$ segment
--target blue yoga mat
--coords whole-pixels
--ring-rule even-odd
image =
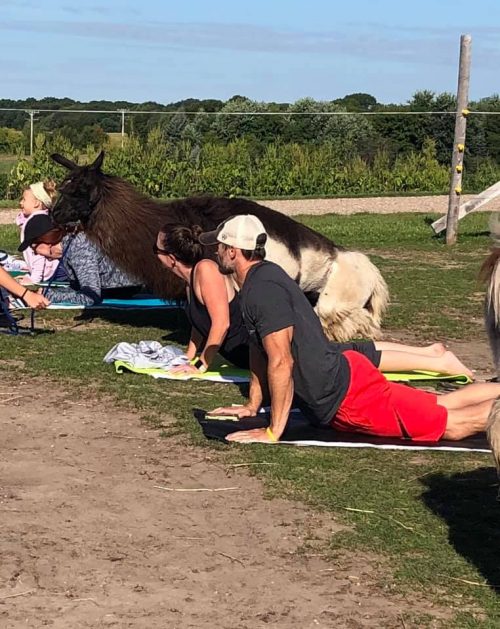
[[[131,299],[104,299],[102,303],[94,307],[124,308],[176,308],[180,305],[174,300],[163,300],[153,297],[145,296],[144,298],[138,297]]]
[[[138,309],[175,309],[183,306],[174,300],[168,300],[166,301],[147,295],[143,297],[139,296],[131,299],[105,299],[101,302],[95,305],[87,306],[66,302],[51,304],[47,309],[58,310],[63,310],[118,309],[127,309],[131,310]],[[16,309],[26,309],[28,308],[22,301],[16,300]]]
[[[49,309],[119,309],[166,308],[178,308],[179,304],[175,301],[171,300],[166,301],[156,298],[148,296],[143,297],[138,297],[131,299],[105,299],[100,303],[90,306],[84,306],[76,304],[66,303],[58,303],[49,305]]]

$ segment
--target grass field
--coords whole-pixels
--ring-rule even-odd
[[[201,447],[212,448],[215,455],[227,459],[272,465],[249,467],[265,481],[269,496],[290,496],[331,514],[331,518],[348,525],[344,532],[335,536],[324,550],[334,565],[341,564],[345,549],[378,557],[381,584],[389,591],[418,592],[422,601],[448,606],[452,611],[451,627],[500,627],[500,610],[496,591],[500,586],[500,568],[496,550],[500,546],[499,507],[495,500],[497,482],[489,457],[477,454],[407,453],[361,450],[271,448],[257,445],[227,448],[205,443],[191,417],[193,407],[210,407],[242,400],[237,387],[207,383],[168,383],[132,375],[116,376],[112,367],[102,364],[102,357],[115,342],[148,339],[185,344],[188,332],[182,313],[113,314],[85,326],[75,327],[75,314],[47,312],[37,316],[40,327],[57,329],[57,333],[22,338],[0,337],[0,360],[9,361],[24,377],[35,375],[72,386],[75,395],[111,396],[139,411],[151,424],[159,426],[165,412],[177,419],[173,432],[186,436]],[[471,215],[460,224],[460,243],[453,249],[446,248],[441,239],[433,238],[429,223],[435,216],[403,215],[373,215],[302,217],[303,222],[343,244],[368,251],[387,279],[393,300],[385,323],[387,328],[415,341],[460,339],[472,340],[482,335],[482,289],[475,277],[488,248],[487,214]],[[0,248],[16,249],[18,237],[13,226],[0,227]],[[423,605],[419,626],[430,624],[432,614]],[[15,367],[20,359],[24,367]]]

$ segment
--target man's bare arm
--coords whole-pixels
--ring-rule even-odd
[[[266,358],[260,350],[252,343],[250,346],[250,364],[251,376],[249,392],[249,399],[247,406],[253,410],[256,415],[262,406],[264,394],[268,387],[267,378],[267,363]]]
[[[279,439],[285,429],[288,419],[292,404],[294,391],[293,378],[293,358],[291,352],[291,344],[293,336],[293,326],[279,330],[264,337],[263,343],[267,356],[267,379],[271,401],[271,417],[270,428],[275,438]]]
[[[235,415],[241,418],[253,416],[257,414],[262,406],[263,396],[263,391],[267,391],[266,378],[266,361],[265,357],[252,343],[250,346],[250,368],[251,372],[249,396],[248,402],[244,405],[220,407],[212,410],[209,414],[231,415]]]
[[[292,403],[294,390],[292,373],[293,367],[293,358],[291,354],[291,342],[293,335],[293,327],[289,327],[267,335],[262,341],[267,355],[267,382],[271,399],[271,420],[269,428],[261,428],[235,432],[228,435],[226,440],[236,442],[275,442],[280,438],[286,427]],[[253,381],[256,388],[259,384],[260,401],[261,404],[264,379],[262,377],[259,383]],[[257,396],[252,400],[252,404],[257,403]],[[258,391],[255,387],[254,394]]]

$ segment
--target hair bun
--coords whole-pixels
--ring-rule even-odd
[[[56,196],[57,192],[57,186],[56,182],[52,179],[48,179],[43,181],[43,186],[46,192],[52,200]]]
[[[193,225],[191,228],[192,235],[194,240],[197,242],[201,233],[204,231],[200,225]]]

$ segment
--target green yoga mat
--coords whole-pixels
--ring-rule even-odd
[[[114,362],[115,369],[117,373],[131,372],[141,374],[148,375],[158,379],[165,379],[185,381],[190,380],[200,380],[227,383],[240,383],[249,381],[249,373],[247,370],[239,369],[231,365],[223,364],[218,366],[217,370],[196,374],[173,374],[164,369],[158,368],[145,368],[137,367],[125,361],[118,360]]]
[[[158,379],[166,379],[186,381],[189,380],[201,380],[228,383],[240,383],[249,381],[249,372],[227,364],[223,364],[213,371],[208,371],[202,374],[172,374],[168,371],[160,368],[145,368],[137,367],[125,361],[114,361],[115,369],[117,373],[131,372],[140,374],[149,375]],[[406,372],[384,373],[385,377],[390,381],[395,382],[428,381],[444,381],[453,382],[457,384],[466,384],[473,381],[466,375],[449,375],[432,372],[422,371]]]
[[[391,382],[405,382],[428,381],[445,381],[463,385],[471,383],[472,379],[468,376],[464,374],[453,375],[445,374],[429,371],[417,370],[419,371],[399,372],[383,372],[384,376]]]

